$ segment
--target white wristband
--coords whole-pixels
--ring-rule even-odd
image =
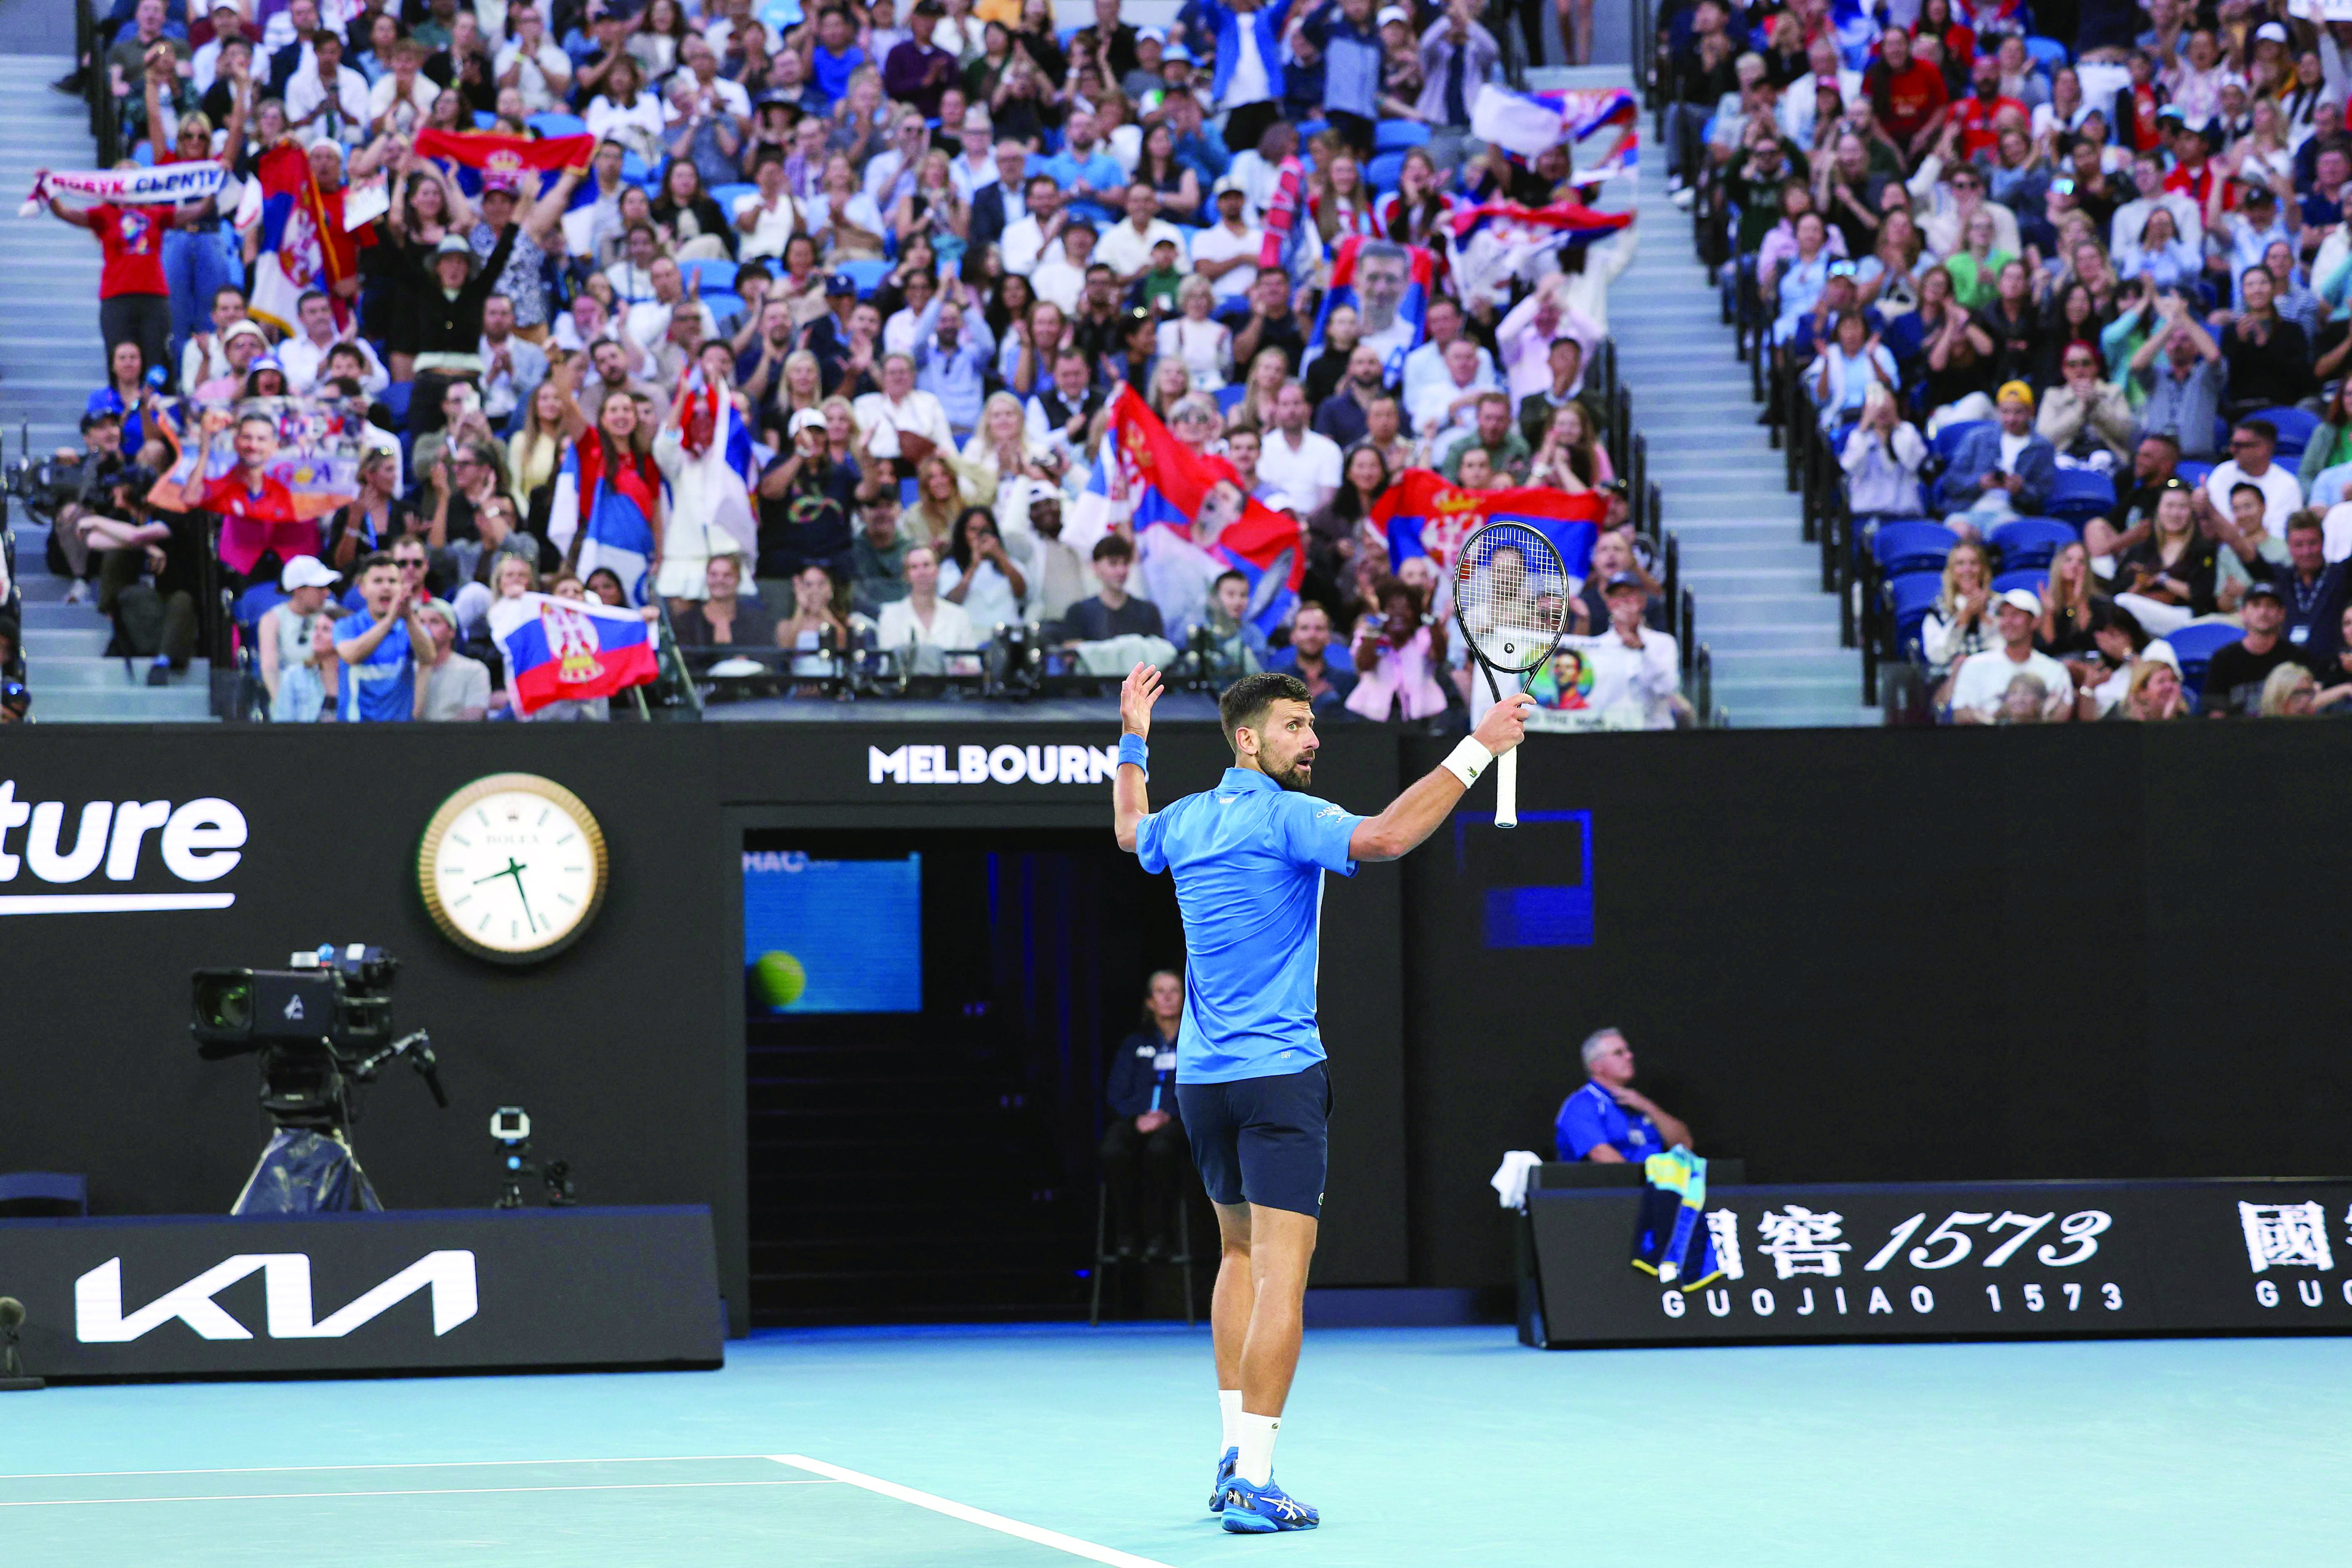
[[[1474,737],[1465,737],[1440,765],[1459,779],[1465,788],[1471,786],[1494,759],[1494,755]]]

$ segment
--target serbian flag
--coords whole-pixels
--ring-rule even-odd
[[[1504,147],[1507,152],[1526,159],[1564,143],[1581,141],[1610,126],[1633,127],[1638,122],[1638,103],[1631,91],[1621,88],[1565,89],[1534,93],[1515,93],[1488,83],[1480,87],[1472,105],[1472,135],[1478,140]]]
[[[1146,595],[1160,607],[1171,631],[1204,618],[1215,577],[1238,570],[1250,583],[1249,621],[1269,634],[1293,612],[1305,568],[1298,522],[1242,495],[1236,473],[1224,458],[1200,454],[1176,439],[1132,387],[1122,383],[1108,405],[1112,415],[1069,541],[1074,548],[1091,548],[1091,537],[1081,546],[1079,533],[1099,537],[1108,521],[1124,513],[1131,521]]]
[[[548,531],[550,541],[569,557],[577,539],[576,570],[583,580],[601,566],[615,572],[632,604],[646,604],[653,589],[647,572],[656,550],[656,526],[661,513],[662,487],[659,473],[648,460],[625,456],[611,475],[604,472],[603,437],[593,432],[582,441],[568,444],[556,477]]]
[[[1434,255],[1425,248],[1360,235],[1348,235],[1336,247],[1328,287],[1311,333],[1304,363],[1311,363],[1323,348],[1327,322],[1333,309],[1343,304],[1356,308],[1361,324],[1360,342],[1371,344],[1382,352],[1388,382],[1394,385],[1401,377],[1403,357],[1423,341],[1426,307],[1434,290],[1437,264]]]
[[[1370,520],[1385,527],[1392,568],[1413,556],[1430,556],[1448,580],[1459,544],[1479,527],[1500,521],[1521,523],[1538,529],[1551,540],[1571,576],[1580,579],[1589,574],[1591,552],[1606,509],[1604,497],[1597,488],[1573,495],[1553,488],[1523,487],[1477,491],[1454,485],[1434,470],[1409,469],[1377,503]]]
[[[496,601],[489,613],[490,629],[505,660],[509,692],[520,711],[527,716],[558,700],[583,700],[610,695],[656,680],[659,670],[647,623],[635,610],[531,593]]]
[[[257,162],[250,189],[259,195],[240,206],[239,227],[259,226],[259,252],[248,314],[290,336],[298,322],[298,302],[302,293],[315,288],[330,293],[339,330],[348,331],[352,324],[350,301],[334,290],[334,284],[357,273],[357,252],[361,243],[373,243],[373,235],[354,236],[344,230],[345,189],[322,190],[315,180],[308,152],[289,139],[264,152]]]
[[[503,176],[520,192],[541,194],[567,169],[587,167],[593,156],[597,138],[585,134],[546,139],[534,139],[484,132],[452,133],[436,130],[424,130],[416,137],[415,151],[420,157],[445,159],[457,166],[460,187],[469,195],[479,195],[485,175]],[[536,173],[536,182],[525,177]]]
[[[1538,208],[1508,202],[1491,202],[1460,209],[1448,215],[1458,244],[1465,243],[1482,231],[1493,231],[1507,243],[1522,240],[1573,246],[1604,239],[1632,225],[1635,213],[1600,213],[1573,201],[1561,201]]]

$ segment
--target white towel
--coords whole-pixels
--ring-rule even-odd
[[[1523,1210],[1529,1176],[1533,1169],[1543,1163],[1541,1156],[1530,1151],[1517,1150],[1507,1154],[1489,1182],[1498,1194],[1499,1207]]]

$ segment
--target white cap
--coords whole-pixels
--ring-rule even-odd
[[[1400,6],[1391,5],[1381,8],[1376,18],[1377,25],[1383,26],[1393,21],[1411,26],[1411,19],[1407,12]]]
[[[313,556],[297,556],[286,564],[281,573],[280,589],[289,593],[299,589],[311,587],[327,588],[340,580],[341,574],[327,567],[323,561]]]
[[[804,430],[813,428],[822,430],[827,427],[826,416],[818,409],[803,409],[795,413],[790,421],[789,434],[795,436]]]
[[[2290,41],[2288,33],[2284,25],[2276,21],[2262,23],[2255,30],[2254,37],[2257,41],[2271,41],[2284,45]]]
[[[2022,588],[2014,588],[2000,594],[1997,601],[2000,605],[2014,607],[2038,619],[2042,610],[2041,601],[2032,591]]]
[[[1218,196],[1230,193],[1246,194],[1246,183],[1239,174],[1229,173],[1216,180],[1212,194]]]
[[[1136,31],[1136,43],[1150,42],[1164,46],[1168,40],[1164,29],[1155,26],[1144,26]]]

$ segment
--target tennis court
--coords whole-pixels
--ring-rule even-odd
[[[1258,1556],[1361,1568],[1642,1560],[1664,1544],[1727,1568],[1900,1563],[1910,1568],[2328,1562],[2352,1526],[2352,1345],[2328,1338],[1535,1353],[1503,1328],[1311,1332],[1276,1464],[1287,1486],[1324,1511],[1325,1528],[1270,1543],[1220,1532],[1203,1510],[1215,1424],[1204,1332],[1055,1327],[776,1333],[733,1343],[723,1373],[99,1386],[7,1397],[0,1415],[0,1559],[18,1566],[336,1562],[352,1567],[451,1563],[1040,1568],[1087,1562],[1183,1568]]]

